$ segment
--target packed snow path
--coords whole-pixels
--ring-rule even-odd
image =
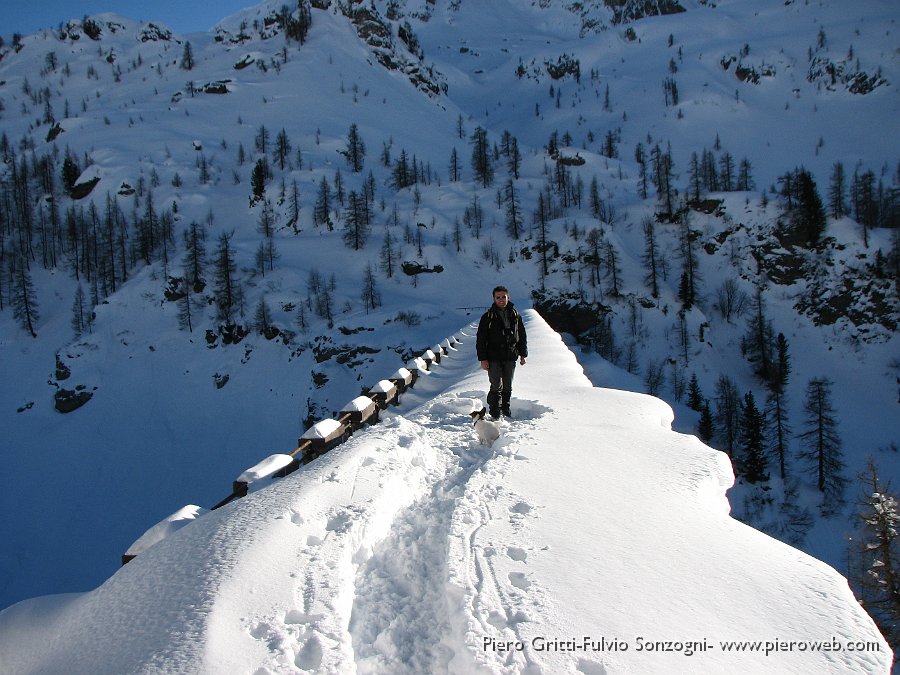
[[[268,488],[204,516],[145,551],[92,593],[29,600],[0,613],[0,662],[8,672],[496,673],[889,672],[891,652],[840,576],[826,565],[729,518],[725,491],[734,479],[724,455],[670,429],[672,410],[653,397],[591,387],[571,353],[535,312],[526,314],[531,357],[516,373],[511,419],[491,448],[479,444],[468,413],[482,405],[487,379],[475,360],[472,326],[457,335],[463,344],[416,384],[382,422]]]

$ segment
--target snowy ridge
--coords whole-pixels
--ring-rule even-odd
[[[474,328],[462,330],[456,352],[420,380],[387,419],[271,486],[199,519],[151,547],[92,592],[24,601],[0,613],[0,659],[4,672],[257,672],[400,673],[647,672],[888,672],[891,652],[838,574],[828,566],[729,518],[724,493],[734,479],[724,455],[670,429],[672,409],[647,395],[593,388],[560,338],[531,310],[524,312],[532,358],[517,371],[512,418],[491,449],[478,445],[468,413],[480,406],[487,380],[474,358]],[[768,653],[726,652],[719,645],[722,640],[834,641],[842,651],[809,648]],[[846,651],[849,644],[867,644],[867,651]],[[592,641],[590,649],[575,648],[586,635]],[[688,656],[685,641],[698,643]]]

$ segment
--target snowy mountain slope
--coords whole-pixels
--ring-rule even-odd
[[[408,14],[388,22],[399,51],[399,26],[408,19],[423,48],[425,66],[433,63],[448,87],[446,95],[430,96],[412,84],[407,73],[387,70],[336,5],[313,12],[313,25],[302,47],[266,26],[263,39],[254,27],[282,3],[265,4],[224,20],[217,31],[183,37],[110,15],[100,41],[48,32],[24,38],[22,51],[4,47],[0,70],[1,125],[18,160],[71,150],[83,166],[82,180],[101,177],[92,195],[101,214],[106,194],[114,195],[128,220],[140,220],[150,193],[158,210],[172,212],[178,248],[174,257],[128,268],[128,281],[98,302],[93,330],[73,340],[71,262],[48,271],[33,263],[42,317],[32,340],[7,311],[0,312],[0,426],[9,433],[1,443],[17,479],[1,497],[3,541],[0,607],[37,594],[90,589],[109,576],[136,535],[187,501],[207,507],[221,499],[239,472],[268,453],[290,451],[308,418],[329,417],[352,397],[467,320],[465,308],[484,306],[494,283],[505,282],[521,308],[529,306],[533,289],[575,294],[609,316],[617,347],[604,361],[589,350],[578,354],[596,384],[643,391],[650,366],[665,363],[666,383],[656,392],[677,408],[676,429],[693,433],[697,415],[679,403],[678,384],[695,371],[708,397],[723,373],[761,397],[762,389],[739,350],[747,319],[725,320],[716,308],[716,289],[732,277],[748,295],[763,280],[752,259],[758,237],[768,237],[783,211],[775,196],[764,206],[760,195],[799,163],[811,168],[823,193],[832,164],[841,159],[849,171],[872,169],[890,186],[896,157],[897,65],[891,31],[896,10],[887,2],[798,4],[721,2],[714,8],[693,3],[688,13],[636,22],[632,41],[622,25],[582,36],[581,19],[555,3],[462,3],[457,6],[400,2]],[[800,298],[826,296],[804,279],[787,285],[765,284],[771,320],[792,343],[791,416],[801,426],[803,385],[811,376],[833,377],[850,480],[873,452],[889,478],[898,469],[889,446],[900,437],[896,413],[896,330],[867,317],[820,326],[795,307]],[[753,164],[753,190],[708,195],[723,200],[722,215],[691,214],[700,241],[716,251],[700,254],[704,297],[684,316],[690,339],[687,351],[679,341],[678,228],[663,224],[658,235],[671,265],[658,299],[651,299],[644,280],[642,221],[658,210],[654,198],[639,197],[635,145],[672,144],[681,194],[686,193],[689,153],[714,147],[716,136],[736,160],[746,155]],[[169,276],[181,276],[182,234],[192,220],[204,224],[210,253],[218,237],[232,233],[245,295],[240,321],[250,327],[258,302],[267,300],[288,344],[252,333],[239,344],[225,346],[210,292],[195,331],[179,330],[176,304],[163,299]],[[571,170],[587,186],[595,175],[612,213],[597,219],[585,201],[552,218],[548,235],[561,252],[541,278],[532,215],[557,166],[545,149],[554,132],[572,135],[563,155],[579,153],[586,163]],[[480,125],[497,144],[507,129],[518,137],[523,157],[518,189],[526,228],[519,240],[509,237],[498,194],[508,177],[501,161],[494,184],[485,189],[472,177],[470,135]],[[261,127],[289,133],[293,148],[286,168],[276,167],[265,192],[277,214],[275,270],[260,271],[254,262],[262,204],[249,205],[255,140]],[[342,243],[345,207],[332,207],[333,231],[312,221],[318,186],[341,173],[345,190],[359,191],[370,170],[377,184],[373,234],[359,252]],[[866,249],[856,222],[829,222],[836,246],[811,263],[834,289],[851,277],[867,284],[877,252],[891,248],[887,231],[876,231]],[[887,83],[862,96],[808,76],[811,52],[843,63],[851,47],[862,71],[880,69]],[[854,494],[840,517],[818,521],[801,545],[836,567],[843,564]],[[611,294],[609,270],[592,286],[585,235],[596,227],[621,260],[621,294]],[[333,281],[334,325],[309,310],[305,330],[296,325],[312,270]],[[393,163],[402,149],[429,167],[430,179],[397,191],[379,155],[387,148]],[[400,242],[398,258],[445,268],[443,273],[387,277],[378,255],[388,231]],[[52,409],[55,390],[78,385],[94,393],[88,405],[64,417]],[[357,123],[368,148],[364,171],[354,175],[343,158],[349,125]],[[376,267],[383,306],[367,312],[359,294],[367,263]],[[547,67],[568,53],[580,60],[581,78],[552,79]],[[458,249],[454,230],[476,198],[485,212],[481,232],[463,225]],[[296,181],[300,191],[299,232],[289,226],[290,204],[279,192]],[[793,456],[804,504],[815,514],[820,498]],[[738,64],[775,69],[756,84],[736,78]],[[52,125],[44,121],[44,85],[63,133],[47,141]],[[663,80],[676,78],[682,102],[663,105]],[[753,486],[739,484],[729,493],[738,516]],[[452,149],[459,152],[462,178],[451,182],[447,166]],[[603,156],[606,132],[616,135],[618,157]],[[196,62],[191,72],[178,67],[188,41]],[[225,80],[228,94],[189,93]],[[239,34],[245,19],[249,40],[216,42],[216,36]],[[57,379],[56,354],[73,372],[68,380]],[[35,193],[36,219],[50,209]],[[85,206],[58,192],[64,208]],[[0,171],[7,186],[12,172],[7,162]],[[207,329],[217,335],[214,349],[206,341]],[[421,319],[404,323],[401,311]],[[820,27],[827,44],[816,47]],[[388,3],[375,3],[384,18]]]
[[[776,670],[780,672],[888,672],[890,651],[839,575],[826,566],[729,518],[724,493],[733,479],[725,456],[669,429],[673,413],[662,401],[641,395],[593,388],[562,341],[532,310],[526,315],[532,358],[518,370],[511,420],[491,449],[478,444],[467,413],[480,404],[486,377],[474,360],[473,325],[457,333],[462,344],[411,392],[385,422],[359,434],[319,460],[233,504],[206,515],[141,554],[93,592],[27,601],[0,613],[0,654],[5,667],[18,672],[215,672],[243,670],[258,672],[670,672],[687,664],[700,672]],[[728,640],[776,641],[769,654],[725,651]],[[825,640],[827,652],[806,643]]]

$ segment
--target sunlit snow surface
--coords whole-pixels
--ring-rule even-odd
[[[457,333],[462,343],[375,425],[305,467],[239,501],[205,515],[145,551],[92,592],[27,600],[0,613],[0,661],[3,672],[192,672],[471,673],[888,672],[891,651],[851,594],[844,579],[828,566],[731,519],[724,493],[734,478],[724,455],[670,429],[672,411],[663,401],[642,395],[592,387],[562,340],[532,310],[525,313],[531,357],[517,369],[511,420],[503,423],[501,436],[489,450],[478,443],[468,413],[485,395],[486,376],[475,361],[473,325]],[[727,641],[758,641],[765,652],[725,651]]]

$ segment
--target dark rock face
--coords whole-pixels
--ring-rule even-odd
[[[534,292],[533,297],[533,307],[547,322],[556,331],[570,334],[577,337],[581,336],[598,326],[602,318],[610,309],[598,303],[588,303],[573,295],[558,295],[550,296]]]
[[[402,262],[401,267],[402,271],[409,276],[412,276],[423,273],[439,273],[443,272],[444,267],[440,265],[436,265],[433,267],[428,267],[416,262]]]
[[[71,370],[62,360],[58,354],[56,360],[55,376],[58,381],[62,381],[68,379],[71,375]]]
[[[76,390],[58,389],[55,395],[55,409],[61,413],[69,413],[83,406],[92,398],[93,393],[85,390],[81,384]]]

